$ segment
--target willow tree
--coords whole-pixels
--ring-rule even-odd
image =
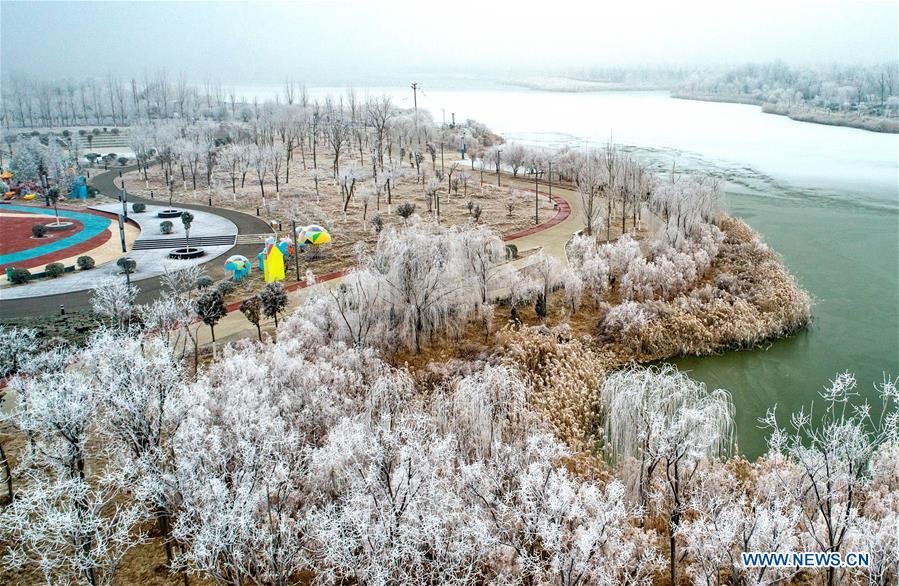
[[[701,462],[706,459],[729,455],[733,445],[733,404],[729,393],[723,390],[707,391],[703,383],[694,381],[671,365],[647,367],[633,366],[608,375],[602,386],[601,395],[606,422],[605,433],[609,454],[616,463],[635,461],[639,464],[637,484],[640,504],[646,506],[654,475],[664,475],[665,494],[659,496],[670,498],[669,517],[669,535],[670,549],[669,568],[671,583],[677,584],[677,551],[676,536],[685,506],[685,495]]]

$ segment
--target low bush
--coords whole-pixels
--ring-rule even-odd
[[[216,287],[218,291],[223,297],[234,291],[237,285],[231,280],[225,279],[217,283]]]
[[[166,220],[160,223],[160,230],[161,234],[171,234],[173,229],[173,222]]]
[[[134,203],[132,206],[133,211],[136,213],[141,213],[145,211],[147,206],[143,203]]]
[[[133,258],[127,257],[123,257],[118,260],[116,264],[122,269],[122,272],[130,274],[134,273],[136,271],[137,263]]]
[[[27,269],[21,268],[16,268],[9,272],[9,279],[12,284],[23,284],[28,282],[31,278],[31,273]]]
[[[56,278],[62,276],[65,272],[65,266],[63,263],[55,262],[46,265],[45,270],[46,276],[52,278]]]
[[[396,213],[402,217],[402,218],[407,219],[414,213],[415,209],[415,204],[413,203],[407,202],[397,206]]]
[[[33,237],[37,238],[41,238],[45,236],[47,231],[47,227],[42,224],[33,224],[32,227],[32,231]]]
[[[88,270],[94,268],[95,264],[95,260],[89,256],[86,255],[77,257],[76,264],[80,270]]]
[[[376,233],[380,233],[384,226],[384,219],[379,215],[377,215],[372,218],[371,223],[372,227]]]
[[[196,283],[196,289],[204,289],[208,287],[214,283],[213,279],[207,275],[203,275],[198,277]]]
[[[506,255],[508,259],[513,259],[518,258],[518,250],[516,244],[510,244],[505,246]]]

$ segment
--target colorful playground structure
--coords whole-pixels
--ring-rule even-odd
[[[319,254],[320,247],[331,242],[331,236],[327,230],[317,225],[296,227],[296,246],[290,237],[283,237],[279,239],[272,237],[267,238],[263,249],[257,256],[259,270],[263,275],[265,282],[272,282],[284,280],[286,272],[286,260],[288,255],[311,251],[314,258]],[[252,265],[246,257],[239,255],[235,255],[228,258],[224,266],[225,270],[231,273],[232,280],[238,282],[250,273]]]

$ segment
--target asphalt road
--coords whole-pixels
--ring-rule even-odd
[[[90,310],[90,289],[68,293],[30,298],[3,300],[0,291],[0,319],[8,319],[23,316],[31,316],[58,313],[62,304],[68,313]],[[238,234],[255,234],[272,233],[272,228],[260,218],[232,210],[210,206],[175,202],[178,209],[193,209],[214,213],[229,219],[237,226]],[[118,199],[120,190],[115,182],[121,169],[116,169],[95,176],[90,183],[106,196]],[[137,304],[149,303],[156,299],[160,293],[161,286],[158,276],[133,282],[138,286]],[[221,256],[206,262],[202,265],[210,277],[217,280],[226,277]],[[261,244],[238,244],[226,252],[224,256],[239,254],[253,259],[261,248]],[[128,195],[128,202],[140,202],[159,205],[159,201]],[[134,170],[136,166],[121,168],[123,172]]]

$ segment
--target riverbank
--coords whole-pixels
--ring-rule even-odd
[[[485,336],[482,325],[472,322],[459,338],[436,341],[422,353],[401,352],[388,355],[389,363],[408,368],[419,378],[435,385],[472,361],[503,362],[517,367],[535,389],[532,406],[551,423],[556,433],[576,450],[590,451],[601,423],[598,407],[600,383],[607,373],[633,363],[649,364],[689,356],[711,356],[731,351],[759,348],[804,330],[810,322],[812,301],[783,263],[782,259],[744,221],[723,215],[718,224],[724,238],[709,268],[683,293],[638,302],[625,300],[620,284],[627,276],[600,293],[585,287],[581,304],[573,306],[571,292],[560,288],[549,296],[546,317],[540,318],[533,303],[517,305],[514,310],[509,302],[496,306],[493,322],[506,325],[491,336]]]
[[[826,125],[847,127],[883,133],[899,133],[899,120],[895,120],[878,117],[865,116],[852,113],[836,113],[825,110],[803,106],[792,106],[768,102],[749,96],[725,96],[714,94],[691,94],[671,91],[671,97],[677,99],[718,103],[730,103],[759,106],[764,113],[785,116],[796,121]]]

